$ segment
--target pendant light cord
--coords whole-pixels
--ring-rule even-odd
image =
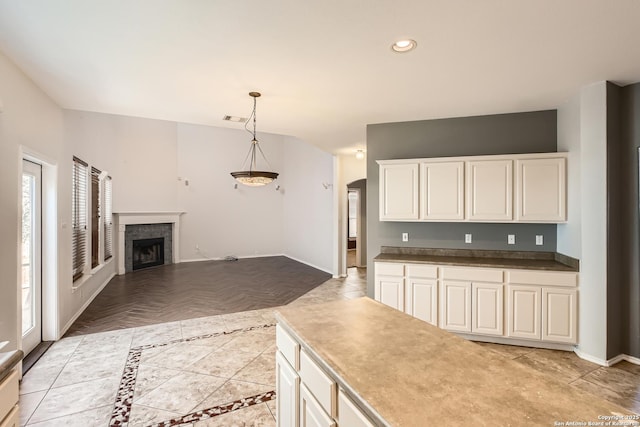
[[[253,96],[254,102],[252,113],[247,121],[246,121],[244,126],[246,131],[251,134],[253,138],[249,151],[246,156],[242,166],[243,170],[244,169],[248,159],[250,158],[249,171],[253,171],[257,167],[256,150],[256,146],[266,163],[269,169],[273,170],[272,166],[266,157],[260,146],[256,137],[256,115],[257,97]],[[247,126],[251,120],[253,123],[253,133]]]

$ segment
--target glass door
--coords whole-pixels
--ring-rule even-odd
[[[22,316],[22,333],[23,350],[26,355],[35,348],[42,340],[42,312],[41,245],[41,214],[42,210],[41,201],[41,165],[23,159],[22,186],[22,222],[21,269],[22,273],[20,282],[21,290]]]

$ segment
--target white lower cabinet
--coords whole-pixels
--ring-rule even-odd
[[[342,389],[338,392],[337,381],[322,368],[320,362],[311,354],[301,347],[300,342],[278,323],[277,327],[276,376],[276,391],[277,395],[276,404],[276,418],[278,427],[332,427],[338,425],[346,427],[367,427],[375,425],[360,410],[356,403],[357,399],[350,396]],[[292,366],[296,362],[297,368]]]
[[[442,281],[442,288],[441,327],[447,330],[488,335],[503,336],[503,314],[504,308],[503,285],[501,284]]]
[[[293,427],[298,426],[298,405],[300,385],[300,378],[296,371],[292,368],[280,351],[276,351],[276,387],[277,391],[276,410],[277,425],[280,427]]]
[[[430,324],[438,326],[438,287],[436,279],[415,279],[409,278],[405,280],[405,312]]]
[[[338,405],[339,409],[338,418],[338,426],[343,427],[374,427],[374,425],[360,410],[357,406],[345,393],[341,388],[338,394]]]
[[[374,291],[376,300],[391,307],[404,312],[404,280],[402,277],[384,276],[377,276],[375,282],[375,287]]]
[[[540,270],[520,270],[478,267],[442,266],[426,264],[381,263],[375,262],[375,299],[385,304],[443,329],[466,334],[493,336],[567,344],[577,344],[577,296],[578,274],[574,272],[567,272]]]
[[[480,283],[472,283],[472,332],[481,334],[502,336],[504,331],[504,321],[503,317],[504,309],[504,285],[500,284]]]
[[[471,283],[467,282],[447,281],[441,281],[441,312],[440,327],[447,330],[462,332],[471,332]]]
[[[515,338],[535,339],[537,340],[541,339],[540,323],[541,309],[541,296],[542,288],[533,286],[508,286],[508,336]]]
[[[577,291],[573,289],[542,288],[542,340],[558,342],[577,343],[577,327],[576,320],[577,316],[576,312],[577,306]]]

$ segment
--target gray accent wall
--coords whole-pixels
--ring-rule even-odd
[[[620,172],[619,186],[616,190],[609,185],[609,191],[620,191],[620,220],[621,224],[620,237],[621,242],[620,257],[620,267],[622,272],[619,282],[608,284],[608,300],[613,300],[608,306],[609,329],[608,342],[619,345],[620,348],[607,348],[609,354],[614,355],[624,353],[640,359],[640,250],[639,191],[638,150],[640,146],[640,83],[620,88],[620,158],[609,162],[609,168]],[[622,339],[618,340],[616,335],[622,335]]]
[[[556,251],[556,224],[509,224],[379,222],[379,170],[377,160],[397,159],[553,152],[557,151],[557,117],[556,110],[533,112],[379,124],[367,125],[367,265],[373,267],[373,259],[380,251],[380,246],[393,246],[441,248],[515,250],[522,251]],[[368,295],[372,297],[374,268],[368,268]],[[538,233],[544,235],[544,246],[535,246],[535,237]],[[516,245],[507,245],[507,234],[516,234]],[[473,234],[473,244],[465,244],[463,236],[467,233]],[[403,243],[400,236],[404,232],[409,233],[409,242]]]

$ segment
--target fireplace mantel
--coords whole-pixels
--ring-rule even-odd
[[[184,212],[174,212],[166,211],[164,212],[114,212],[115,223],[118,234],[117,244],[118,248],[117,255],[117,269],[119,275],[125,274],[125,231],[127,225],[142,224],[172,224],[172,263],[180,263],[179,248],[179,233],[180,217]]]

